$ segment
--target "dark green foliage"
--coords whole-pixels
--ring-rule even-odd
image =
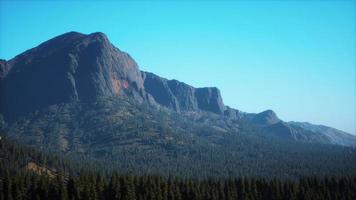
[[[65,181],[62,179],[51,179],[47,177],[30,174],[24,174],[11,177],[7,177],[2,180],[1,197],[8,200],[13,199],[43,199],[62,200],[67,199],[74,200],[78,199],[89,200],[103,199],[124,200],[177,200],[181,199],[186,200],[230,200],[234,199],[263,200],[282,200],[286,199],[295,200],[305,200],[309,199],[316,200],[342,199],[347,200],[352,200],[356,199],[356,178],[345,177],[341,178],[326,178],[322,179],[312,178],[306,178],[295,181],[266,180],[262,179],[212,180],[203,181],[191,180],[168,180],[165,178],[150,176],[142,176],[138,177],[130,176],[121,176],[113,175],[111,180],[117,179],[115,183],[106,181],[98,183],[95,175],[84,175]],[[93,188],[102,188],[100,191]],[[9,186],[13,189],[9,191]]]
[[[138,176],[108,172],[107,171],[104,179],[101,174],[96,172],[88,165],[81,165],[82,170],[78,168],[70,169],[74,166],[71,161],[63,161],[61,158],[45,155],[26,147],[22,147],[3,138],[0,143],[1,156],[0,169],[0,200],[44,199],[59,200],[102,200],[106,199],[121,200],[238,200],[305,200],[309,199],[318,200],[340,199],[347,200],[352,200],[356,199],[356,176],[334,177],[311,177],[301,178],[297,180],[290,180],[255,178],[221,179],[208,179],[202,180],[194,179],[170,178],[159,176]],[[52,167],[56,172],[56,176],[51,176],[30,171],[23,166],[29,161],[35,162],[46,168]],[[49,165],[44,164],[44,160],[46,160]],[[63,166],[57,170],[56,167]]]
[[[44,152],[54,153],[90,166],[91,169],[98,171],[113,171],[118,170],[122,173],[128,173],[137,175],[154,174],[187,178],[198,178],[202,179],[219,177],[223,178],[240,177],[291,178],[297,178],[301,176],[341,176],[356,175],[356,153],[355,149],[337,146],[290,141],[268,136],[252,124],[222,117],[211,113],[178,113],[163,109],[154,109],[144,104],[138,104],[128,99],[122,99],[116,98],[104,98],[96,103],[78,103],[54,105],[2,126],[3,131],[7,136]],[[42,159],[44,164],[51,166],[50,162]],[[67,165],[58,163],[60,169]]]

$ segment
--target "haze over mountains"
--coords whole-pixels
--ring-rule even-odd
[[[224,166],[229,159],[233,163],[222,169],[225,173],[259,175],[266,175],[271,172],[282,174],[287,172],[277,172],[270,163],[263,164],[262,171],[248,171],[247,168],[256,168],[256,164],[265,159],[273,160],[275,155],[286,158],[293,152],[298,159],[288,162],[292,164],[308,165],[313,173],[323,167],[321,162],[315,163],[305,155],[321,151],[330,152],[324,156],[317,154],[326,163],[334,163],[326,160],[331,157],[337,159],[341,155],[345,155],[343,146],[356,147],[356,136],[328,127],[296,122],[284,122],[270,109],[257,114],[243,112],[225,105],[219,90],[214,87],[196,88],[176,80],[168,80],[149,72],[140,71],[138,66],[130,55],[113,46],[104,33],[85,34],[74,32],[69,32],[47,41],[23,53],[8,61],[1,60],[0,70],[1,90],[0,112],[2,116],[1,130],[8,135],[26,144],[34,145],[42,149],[49,149],[67,155],[83,155],[91,158],[102,159],[113,158],[121,163],[116,164],[123,168],[156,170],[162,166],[180,161],[177,167],[185,174],[185,165],[199,156],[198,165],[203,166],[213,162],[214,166],[206,168],[206,175],[218,166]],[[327,165],[323,172],[327,174],[341,168],[348,173],[355,170],[353,163],[356,159],[351,157],[349,165]],[[308,173],[297,168],[289,172],[290,176]],[[244,166],[237,170],[232,168],[242,162]],[[167,167],[168,174],[174,169]],[[192,173],[200,168],[192,168]],[[222,155],[227,158],[219,161]],[[308,150],[300,151],[301,147]],[[123,160],[130,161],[123,164]]]

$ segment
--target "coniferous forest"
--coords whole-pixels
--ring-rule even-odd
[[[0,154],[1,158],[0,167],[0,198],[5,200],[38,199],[68,199],[73,200],[77,199],[90,200],[98,199],[147,200],[177,200],[181,199],[222,200],[229,200],[236,199],[241,200],[276,199],[293,199],[297,200],[312,199],[326,200],[331,199],[337,199],[352,200],[356,199],[356,177],[303,177],[299,179],[275,179],[243,177],[232,179],[206,179],[202,180],[176,177],[168,177],[153,175],[139,175],[109,171],[97,171],[92,166],[78,162],[65,160],[57,156],[49,155],[31,148],[21,145],[3,137],[0,144]]]
[[[126,176],[113,174],[108,182],[99,175],[95,174],[82,175],[77,177],[71,177],[64,179],[60,176],[53,178],[31,174],[23,174],[12,177],[5,177],[2,181],[2,189],[1,198],[10,200],[13,199],[56,199],[60,200],[65,199],[76,199],[91,200],[100,199],[141,200],[217,200],[280,200],[289,199],[302,200],[306,199],[315,200],[327,200],[335,199],[354,200],[356,197],[356,178],[327,178],[323,179],[311,178],[304,178],[297,181],[288,181],[240,178],[231,180],[210,180],[200,181],[190,180],[168,179],[155,176]]]
[[[145,20],[158,25],[161,32],[157,35],[160,41],[149,44],[148,40],[155,38],[147,29],[156,29],[152,24],[141,27],[138,21],[147,17],[139,15],[155,8],[145,4],[143,13],[131,6],[126,9],[120,5],[107,7],[80,5],[79,1],[73,6],[56,5],[39,2],[44,12],[50,10],[49,17],[38,11],[27,13],[27,6],[0,1],[1,15],[0,25],[8,20],[10,29],[0,26],[0,47],[7,52],[28,39],[28,50],[13,57],[0,58],[0,200],[356,200],[356,135],[351,133],[355,131],[352,98],[343,88],[350,88],[349,93],[354,92],[350,84],[354,83],[342,66],[356,59],[345,60],[344,55],[353,54],[339,46],[344,43],[350,46],[348,41],[336,42],[334,47],[324,36],[335,32],[328,29],[320,30],[320,34],[311,34],[300,28],[294,19],[311,22],[307,27],[318,30],[336,19],[323,19],[326,23],[314,24],[313,18],[305,17],[305,10],[315,14],[316,7],[297,9],[297,15],[287,21],[285,25],[292,25],[285,34],[273,34],[274,29],[282,30],[284,25],[277,26],[289,9],[278,9],[284,13],[270,12],[270,3],[252,29],[241,28],[237,19],[243,19],[242,24],[248,24],[253,15],[232,17],[237,10],[229,5],[224,10],[217,5],[212,6],[206,16],[201,14],[201,4],[195,10],[184,4],[184,12],[176,13],[179,19],[190,9],[193,15],[178,24],[167,15]],[[152,65],[154,55],[167,77],[184,79],[187,83],[174,79],[168,79],[151,72],[149,67],[142,70],[132,56],[115,46],[122,42],[125,49],[130,41],[120,37],[120,33],[145,38],[140,42],[134,42],[130,49],[139,48],[138,55],[140,64],[145,56]],[[66,32],[34,46],[43,37],[57,34],[61,29],[53,19],[74,24],[76,15],[84,19],[85,28],[76,28],[75,24],[62,30],[76,29],[96,32],[89,33]],[[287,118],[309,116],[304,119],[339,126],[341,130],[323,125],[280,119],[279,114]],[[283,40],[276,42],[273,38],[283,38],[292,34],[304,36],[288,44]],[[16,29],[16,24],[24,21],[42,25],[40,31],[35,31],[31,24],[26,24],[23,29]],[[271,14],[275,15],[277,23],[265,25],[261,22]],[[82,7],[99,8],[84,15],[76,10]],[[161,52],[146,53],[145,46],[158,46]],[[169,38],[164,29],[177,28],[177,35]],[[183,39],[191,33],[187,29],[197,29],[197,38]],[[31,20],[33,13],[46,20],[45,24]],[[126,20],[135,31],[132,35],[122,26]],[[206,20],[190,26],[184,26],[200,16]],[[67,20],[61,16],[52,17],[56,12],[66,15],[75,14]],[[99,29],[104,23],[112,41]],[[109,15],[96,21],[87,17],[100,17],[100,11]],[[301,41],[309,44],[303,48],[295,46]],[[245,112],[244,107],[260,111],[256,113]],[[338,61],[328,56],[342,54]],[[220,31],[232,28],[231,32],[221,35]],[[261,32],[260,28],[272,27],[271,31]],[[231,106],[224,103],[222,92],[230,98],[225,99]],[[135,14],[130,17],[122,17],[125,12]],[[242,40],[238,40],[237,32],[243,32]],[[319,45],[309,43],[323,38]],[[172,41],[168,48],[163,48],[166,41]],[[208,31],[199,28],[205,24],[209,26]],[[27,33],[16,37],[16,32]],[[263,40],[255,40],[263,36],[268,36]],[[312,37],[310,42],[305,41],[306,37]],[[2,44],[10,41],[8,48]],[[208,40],[208,34],[216,37]],[[163,8],[167,14],[172,10]],[[185,49],[178,52],[179,45]],[[251,13],[243,8],[242,13]],[[268,51],[268,42],[273,48]],[[224,21],[219,15],[228,17]],[[165,23],[160,22],[161,17],[165,19]],[[327,52],[320,51],[327,46]],[[341,75],[334,70],[341,69]],[[314,54],[323,55],[318,59]],[[52,12],[52,7],[60,10]],[[336,34],[339,39],[345,36]],[[270,56],[274,50],[275,58]],[[253,39],[250,43],[244,40]],[[336,52],[328,52],[335,48]]]

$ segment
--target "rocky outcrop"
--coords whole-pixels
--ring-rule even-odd
[[[214,87],[208,88],[195,88],[191,86],[176,80],[168,80],[148,72],[142,72],[144,79],[144,85],[145,91],[151,95],[155,100],[159,104],[174,110],[177,111],[196,111],[201,110],[211,112],[218,114],[224,114],[225,107],[222,100],[220,93],[218,89]]]
[[[272,110],[267,110],[260,113],[254,115],[252,119],[252,122],[259,125],[270,125],[275,124],[281,121],[277,116],[275,112]]]
[[[223,115],[225,108],[218,88],[195,88],[179,81],[165,79],[151,73],[141,72],[136,63],[128,54],[119,50],[111,44],[105,34],[101,33],[84,34],[75,32],[69,32],[47,41],[34,48],[27,51],[6,62],[1,60],[1,99],[0,112],[8,119],[55,104],[79,101],[84,102],[92,102],[101,97],[116,96],[127,96],[141,102],[147,102],[152,105],[160,105],[176,111],[196,111],[201,110]]]
[[[143,89],[143,79],[136,63],[128,54],[114,47],[103,33],[83,34],[75,32],[69,32],[43,43],[38,46],[23,53],[11,60],[7,62],[7,68],[12,68],[4,77],[1,86],[1,107],[0,111],[7,117],[14,117],[22,113],[35,110],[49,105],[66,102],[77,101],[88,102],[104,96],[127,95],[133,96],[136,99],[142,101],[148,98]]]
[[[229,118],[231,119],[238,120],[242,119],[242,118],[246,117],[246,113],[240,111],[236,109],[232,108],[228,106],[225,106],[224,115]]]
[[[211,128],[224,132],[228,130],[236,131],[240,124],[249,124],[246,126],[254,126],[265,133],[282,138],[305,141],[316,141],[326,143],[340,144],[348,146],[355,144],[355,139],[345,133],[325,127],[302,124],[286,123],[280,120],[272,110],[267,110],[258,114],[242,112],[224,105],[219,90],[214,87],[196,88],[176,80],[168,80],[151,73],[140,71],[135,61],[126,53],[121,51],[110,43],[107,37],[102,33],[83,34],[75,32],[70,32],[54,38],[7,61],[0,59],[0,121],[9,122],[30,112],[47,108],[51,105],[61,106],[67,103],[80,102],[86,105],[98,103],[98,99],[118,96],[126,98],[124,102],[144,102],[157,107],[162,106],[178,112],[189,111],[184,114],[207,124],[213,121],[219,125]],[[237,125],[226,126],[224,120]],[[68,146],[64,145],[60,147],[66,150]],[[198,113],[203,110],[208,113]],[[117,100],[112,98],[106,98],[112,100]],[[353,142],[348,142],[353,138]]]
[[[212,87],[210,88],[197,88],[195,92],[195,94],[198,104],[199,109],[212,112],[219,114],[223,114],[225,109],[221,96],[220,92],[216,87]]]
[[[178,102],[179,108],[182,110],[197,110],[198,108],[198,104],[195,95],[195,88],[182,82],[175,80],[170,80],[166,83],[168,83],[169,88],[172,93],[176,98]]]
[[[178,103],[177,99],[174,95],[170,89],[168,85],[168,80],[160,77],[154,74],[146,72],[143,72],[144,84],[145,91],[151,95],[157,103],[168,108],[172,109],[176,111],[180,111],[179,103]]]
[[[0,80],[4,78],[7,74],[9,70],[9,67],[6,61],[7,60],[0,59]]]

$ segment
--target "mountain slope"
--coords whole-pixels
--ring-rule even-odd
[[[242,112],[224,105],[220,92],[217,88],[196,88],[175,80],[168,80],[148,72],[141,72],[133,59],[126,53],[113,46],[105,35],[101,33],[85,34],[70,32],[57,37],[23,53],[8,61],[2,61],[0,120],[0,130],[12,138],[41,149],[48,149],[64,155],[99,160],[115,168],[134,171],[206,177],[211,176],[264,176],[293,177],[312,174],[319,175],[337,174],[346,175],[355,173],[355,153],[353,149],[328,145],[341,142],[327,136],[325,131],[313,131],[303,127],[284,122],[271,110],[255,114]]]
[[[57,37],[43,43],[37,47],[29,50],[19,55],[5,63],[7,67],[12,69],[2,78],[1,85],[1,99],[0,110],[6,118],[13,119],[26,113],[51,105],[61,103],[66,103],[75,101],[92,102],[97,98],[102,96],[129,95],[141,101],[147,98],[143,89],[143,81],[137,65],[133,59],[126,53],[122,52],[110,44],[106,36],[101,33],[95,33],[87,35],[74,32],[70,32]]]
[[[15,199],[68,199],[72,200],[89,199],[116,199],[120,197],[125,200],[146,199],[209,199],[214,200],[248,198],[257,200],[272,199],[337,199],[354,200],[356,196],[356,178],[352,177],[324,177],[320,178],[312,177],[293,180],[284,180],[255,178],[221,179],[198,180],[194,179],[185,179],[174,177],[169,178],[149,175],[141,176],[134,176],[130,174],[105,171],[101,173],[94,167],[81,162],[71,163],[64,159],[60,159],[52,154],[47,155],[4,138],[0,142],[0,199],[10,200]]]
[[[314,132],[299,126],[293,126],[280,120],[274,112],[269,110],[256,114],[242,112],[224,105],[220,92],[217,88],[196,88],[176,80],[167,80],[151,73],[140,71],[135,61],[126,53],[121,51],[110,43],[107,37],[102,33],[83,34],[75,32],[70,32],[54,38],[7,61],[1,59],[1,85],[0,112],[7,121],[12,121],[27,114],[55,104],[78,102],[95,102],[98,98],[107,97],[123,96],[141,103],[146,103],[154,107],[164,107],[179,112],[209,112],[217,114],[223,118],[227,117],[265,127],[266,132],[283,138],[307,142],[332,143],[330,144],[353,145],[356,141],[353,137],[347,137],[352,141],[346,142],[342,140],[332,139],[338,136],[331,137],[326,129]]]
[[[346,146],[351,146],[356,147],[356,136],[350,134],[343,131],[322,125],[316,125],[306,122],[289,122],[287,123],[295,127],[299,127],[305,130],[308,130],[314,133],[320,133],[324,135],[334,144]]]
[[[11,138],[41,150],[50,150],[70,158],[77,157],[101,162],[101,168],[116,169],[122,172],[142,174],[157,174],[184,177],[204,178],[215,177],[221,177],[225,178],[245,176],[249,177],[286,178],[294,178],[313,175],[318,176],[344,176],[356,174],[356,153],[354,149],[311,143],[302,143],[270,136],[266,134],[258,127],[240,124],[233,133],[227,128],[234,125],[234,121],[222,120],[219,115],[207,113],[199,115],[182,115],[175,112],[152,109],[148,106],[114,98],[112,99],[104,99],[91,104],[68,104],[56,105],[32,114],[6,127],[4,131]]]

